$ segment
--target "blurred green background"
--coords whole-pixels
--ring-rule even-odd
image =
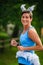
[[[42,42],[43,44],[43,0],[0,0],[0,65],[18,65],[18,63],[16,57],[17,48],[16,47],[12,47],[10,44],[11,38],[19,38],[19,36],[22,31],[22,25],[20,20],[21,18],[21,9],[20,8],[21,4],[26,4],[26,8],[27,8],[32,5],[36,5],[35,10],[33,12],[33,19],[32,24],[36,29],[39,35]],[[43,51],[36,51],[37,55],[39,56],[41,65],[43,65]],[[16,41],[19,42],[19,40]]]

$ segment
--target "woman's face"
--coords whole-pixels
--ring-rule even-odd
[[[28,13],[23,13],[22,18],[21,16],[21,21],[24,26],[30,24],[32,20],[32,18],[30,18],[30,14]]]

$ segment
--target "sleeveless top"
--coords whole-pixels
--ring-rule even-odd
[[[29,30],[35,28],[32,26],[30,26],[28,30],[23,34],[20,35],[20,45],[24,47],[29,47],[37,45],[35,43],[35,42],[32,41],[29,37],[28,32]],[[18,57],[18,63],[27,64],[28,62],[28,65],[29,65],[30,61],[29,63],[27,59],[26,61],[23,57]],[[30,51],[25,50],[24,52],[29,52],[33,54],[35,52],[32,50],[28,50]]]

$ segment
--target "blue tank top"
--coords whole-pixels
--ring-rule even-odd
[[[35,42],[34,42],[29,38],[28,31],[33,28],[35,28],[31,26],[25,33],[20,35],[20,45],[26,47],[28,47],[35,46]],[[23,58],[21,57],[18,58],[18,63],[27,64],[29,65],[30,61],[29,63]],[[32,50],[28,51],[26,50],[23,52],[29,52],[34,53],[34,51]]]

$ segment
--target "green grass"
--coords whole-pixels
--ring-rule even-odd
[[[6,48],[4,52],[5,53],[0,53],[0,65],[18,65],[17,60],[15,56],[16,56],[16,53],[17,49],[15,48]]]
[[[16,53],[17,51],[16,47],[11,47],[13,48],[8,47],[6,49],[5,47],[4,53],[1,53],[0,51],[0,65],[18,65],[18,62],[16,58]],[[41,65],[43,65],[43,52],[42,51],[38,51],[36,52],[40,59]]]
[[[36,52],[39,57],[41,65],[43,65],[43,51],[38,51]]]

